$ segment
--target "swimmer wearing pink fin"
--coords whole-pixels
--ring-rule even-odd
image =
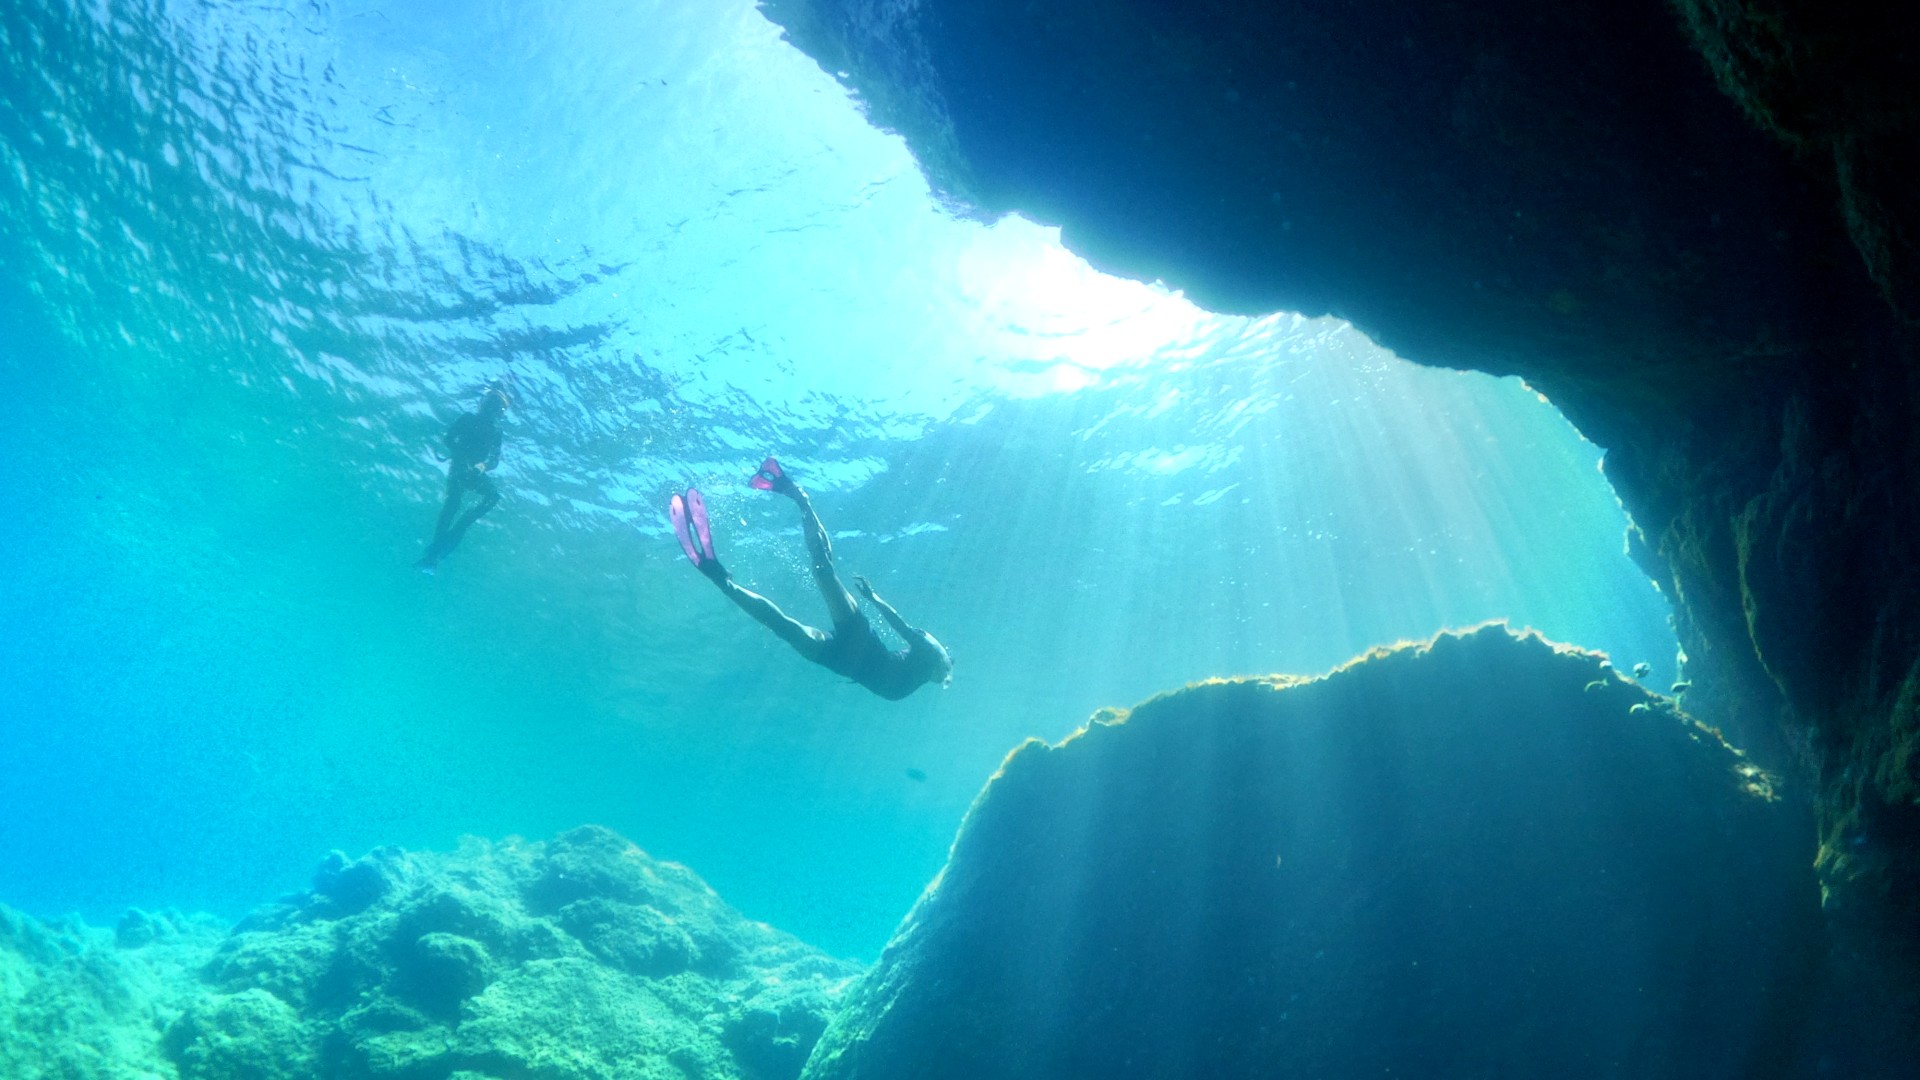
[[[811,558],[813,575],[831,614],[833,628],[827,632],[792,619],[771,601],[737,584],[715,557],[704,499],[695,488],[672,498],[669,511],[675,534],[688,559],[735,603],[806,658],[848,678],[887,700],[901,700],[929,682],[949,683],[953,664],[947,650],[930,634],[907,623],[894,608],[878,597],[865,577],[853,578],[858,591],[909,645],[905,650],[888,650],[834,569],[829,538],[804,491],[787,476],[775,458],[768,456],[750,481],[754,488],[790,497],[800,510],[802,529]]]

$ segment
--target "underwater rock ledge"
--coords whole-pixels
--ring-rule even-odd
[[[585,827],[542,842],[467,840],[451,855],[383,848],[355,861],[335,853],[318,871],[311,890],[258,910],[225,935],[203,919],[130,912],[114,933],[72,924],[50,926],[0,908],[0,1074],[10,1079],[357,1080],[397,1076],[417,1080],[792,1080],[843,992],[861,970],[735,912],[688,868],[655,860],[605,828]]]
[[[1057,747],[1034,741],[1013,752],[970,810],[948,863],[819,1041],[805,1080],[1190,1077],[1613,1076],[1700,1078],[1797,1074],[1825,943],[1804,815],[1771,795],[1766,777],[1717,736],[1613,672],[1600,658],[1494,626],[1371,654],[1323,678],[1206,682],[1095,720]]]

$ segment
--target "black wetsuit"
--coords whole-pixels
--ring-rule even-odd
[[[902,650],[889,650],[863,613],[856,611],[853,617],[837,621],[825,644],[814,658],[817,663],[861,685],[886,700],[895,701],[906,698],[926,682],[925,665],[916,662],[917,641],[909,637],[909,648]]]
[[[829,632],[797,621],[764,596],[738,585],[709,551],[707,557],[694,559],[694,566],[718,586],[732,601],[790,645],[805,658],[855,682],[888,701],[902,700],[927,682],[943,680],[951,670],[951,660],[930,634],[908,624],[861,579],[856,579],[868,601],[909,644],[905,650],[891,650],[881,641],[858,601],[841,582],[832,562],[831,543],[806,494],[782,476],[774,490],[793,499],[801,514],[802,529],[812,560],[812,575],[829,610],[833,626]],[[770,458],[763,471],[778,466]]]
[[[480,414],[461,415],[449,428],[444,439],[450,460],[445,498],[434,536],[426,553],[417,565],[429,570],[458,545],[469,527],[498,503],[499,494],[488,472],[498,465],[503,437],[496,423]],[[459,513],[467,491],[473,491],[480,499],[465,515]]]
[[[497,466],[502,446],[502,437],[499,427],[476,414],[467,414],[458,418],[450,427],[444,439],[451,459],[450,474],[477,473],[472,467],[484,463],[489,470]]]

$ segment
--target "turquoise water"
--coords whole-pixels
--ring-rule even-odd
[[[1026,736],[1061,737],[1097,710],[1216,674],[1323,671],[1374,645],[1498,617],[1674,675],[1664,601],[1622,551],[1626,522],[1589,445],[1522,383],[1408,365],[1334,320],[1215,318],[1158,286],[1102,278],[1034,222],[973,220],[933,200],[905,148],[744,2],[535,4],[69,3],[21,0],[0,10],[0,422],[11,461],[0,479],[0,904],[107,920],[126,904],[238,913],[302,881],[328,848],[445,847],[461,834],[542,836],[593,821],[696,869],[743,911],[841,954],[868,959],[941,863],[961,813],[1004,754]],[[736,575],[804,619],[821,620],[791,507],[744,482],[772,451],[812,490],[840,559],[954,651],[954,684],[890,704],[803,662],[715,593],[681,558],[662,513],[671,490],[695,482],[710,496],[720,552]],[[499,482],[506,497],[432,578],[413,572],[442,494],[439,434],[496,379],[515,390]]]

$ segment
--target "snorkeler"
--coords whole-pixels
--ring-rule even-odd
[[[669,508],[675,534],[690,561],[732,601],[808,659],[850,679],[887,700],[902,700],[926,683],[950,681],[952,662],[948,652],[932,635],[907,623],[894,608],[878,597],[865,577],[854,577],[855,587],[909,645],[904,651],[891,650],[881,641],[857,602],[835,573],[829,539],[805,492],[785,474],[776,460],[769,456],[753,477],[752,486],[790,497],[800,509],[802,529],[811,557],[813,575],[831,613],[832,631],[824,631],[801,623],[782,612],[773,602],[737,584],[714,556],[709,522],[702,496],[694,488],[673,497]]]
[[[499,494],[488,472],[498,467],[502,438],[498,422],[511,402],[498,386],[487,389],[477,412],[460,416],[443,436],[449,459],[446,495],[433,538],[424,556],[414,565],[423,572],[432,573],[440,561],[459,544],[468,529],[499,502]],[[475,493],[479,500],[462,515],[461,506],[468,491]]]

